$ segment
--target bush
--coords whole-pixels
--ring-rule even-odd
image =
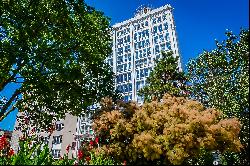
[[[36,142],[36,144],[32,144],[32,143],[35,139],[34,137],[28,138],[24,140],[20,139],[19,142],[19,146],[20,148],[17,154],[14,154],[14,151],[10,148],[9,141],[4,138],[5,137],[0,137],[0,141],[1,147],[0,151],[1,155],[0,161],[0,165],[71,165],[74,163],[75,159],[70,160],[66,155],[62,158],[58,160],[53,159],[53,158],[47,145],[42,145],[42,143]]]
[[[100,137],[100,147],[92,149],[97,153],[107,156],[113,156],[116,161],[127,161],[131,164],[178,164],[187,163],[188,159],[196,158],[205,150],[209,152],[214,150],[218,150],[222,153],[229,152],[236,152],[240,151],[242,146],[238,138],[240,130],[240,123],[236,118],[222,119],[221,112],[214,109],[205,109],[200,103],[180,97],[175,97],[165,94],[161,102],[153,101],[145,104],[139,108],[135,103],[119,103],[114,107],[112,100],[107,98],[102,101],[101,105],[104,112],[95,118],[93,127],[98,137]]]

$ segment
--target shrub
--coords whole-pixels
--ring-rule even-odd
[[[19,141],[19,145],[20,149],[19,149],[18,153],[14,154],[14,151],[10,148],[9,141],[4,138],[5,137],[0,137],[0,145],[4,144],[4,148],[0,149],[1,156],[0,161],[0,165],[71,165],[73,164],[75,160],[73,159],[71,160],[66,156],[58,160],[53,159],[48,146],[46,145],[42,145],[42,143],[36,142],[36,144],[32,144],[32,142],[36,139],[33,137],[25,139],[20,139]]]
[[[127,104],[123,103],[119,103],[114,107],[112,100],[107,98],[102,100],[101,109],[106,110],[94,119],[93,127],[98,137],[100,137],[100,147],[93,150],[106,156],[114,156],[115,161],[122,161],[126,160],[131,164],[180,164],[184,163],[189,159],[196,158],[205,150],[209,152],[214,150],[218,150],[222,153],[229,152],[236,152],[240,151],[242,146],[238,138],[241,126],[237,118],[223,119],[221,112],[214,109],[206,109],[200,103],[180,97],[173,97],[167,94],[163,98],[161,102],[153,101],[145,104],[140,107],[132,102]]]

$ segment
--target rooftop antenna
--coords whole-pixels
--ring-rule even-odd
[[[151,4],[143,4],[141,5],[136,9],[135,16],[139,16],[143,14],[145,14],[153,9],[153,8]]]

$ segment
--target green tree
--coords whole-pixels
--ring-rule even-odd
[[[187,66],[188,70],[189,80],[192,84],[190,92],[192,92],[191,97],[203,103],[208,107],[213,107],[222,111],[226,117],[235,117],[239,118],[243,126],[240,135],[241,141],[246,150],[237,155],[241,157],[240,164],[249,164],[249,153],[248,155],[249,147],[248,143],[249,141],[249,72],[249,30],[242,29],[238,37],[231,32],[226,32],[227,39],[220,43],[217,40],[216,44],[217,48],[211,51],[206,51],[199,55],[197,58],[190,60]],[[233,159],[229,162],[238,161],[231,156]]]
[[[27,0],[20,0],[18,1],[0,1],[0,8],[0,88],[1,98],[4,98],[3,91],[7,89],[9,85],[14,85],[16,89],[6,101],[0,103],[0,121],[16,108],[20,111],[28,111],[30,115],[37,124],[41,126],[51,122],[54,117],[63,118],[66,112],[76,115],[80,114],[82,110],[99,101],[103,96],[112,95],[113,91],[113,74],[110,69],[104,62],[105,58],[111,53],[111,43],[109,19],[100,12],[89,6],[84,1],[66,0],[41,0],[37,1]]]
[[[174,57],[172,51],[168,51],[170,52],[162,52],[162,58],[158,61],[156,61],[156,65],[150,75],[146,80],[146,84],[143,88],[139,90],[139,94],[140,96],[144,96],[144,101],[151,101],[152,97],[156,97],[159,99],[161,99],[165,93],[168,93],[175,96],[184,96],[185,94],[185,88],[186,80],[184,72],[181,71],[178,64],[179,60],[178,56]]]

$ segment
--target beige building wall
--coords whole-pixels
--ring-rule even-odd
[[[56,125],[61,125],[62,123],[64,127],[60,130],[55,130],[51,135],[49,141],[49,147],[52,151],[59,150],[60,150],[60,155],[62,156],[68,152],[66,150],[67,146],[70,146],[68,156],[69,158],[76,157],[76,143],[75,139],[76,131],[77,117],[69,114],[67,114],[64,120],[58,121],[57,120]],[[55,140],[60,137],[61,137],[61,143],[57,144],[59,143]]]
[[[31,134],[31,131],[34,126],[28,126],[29,132],[30,135],[36,135],[43,139],[44,144],[48,144],[50,150],[54,158],[59,158],[68,152],[66,150],[67,146],[70,146],[68,156],[69,158],[76,157],[77,151],[75,137],[76,131],[77,117],[69,114],[66,114],[66,115],[65,119],[58,121],[56,121],[54,126],[55,130],[51,133],[47,132],[48,131],[35,132]],[[18,152],[19,144],[19,138],[23,136],[22,129],[22,127],[20,127],[20,123],[17,118],[14,128],[13,133],[11,140],[11,146],[15,152],[16,153]],[[21,116],[21,118],[25,118],[24,113],[18,113],[18,116]]]

